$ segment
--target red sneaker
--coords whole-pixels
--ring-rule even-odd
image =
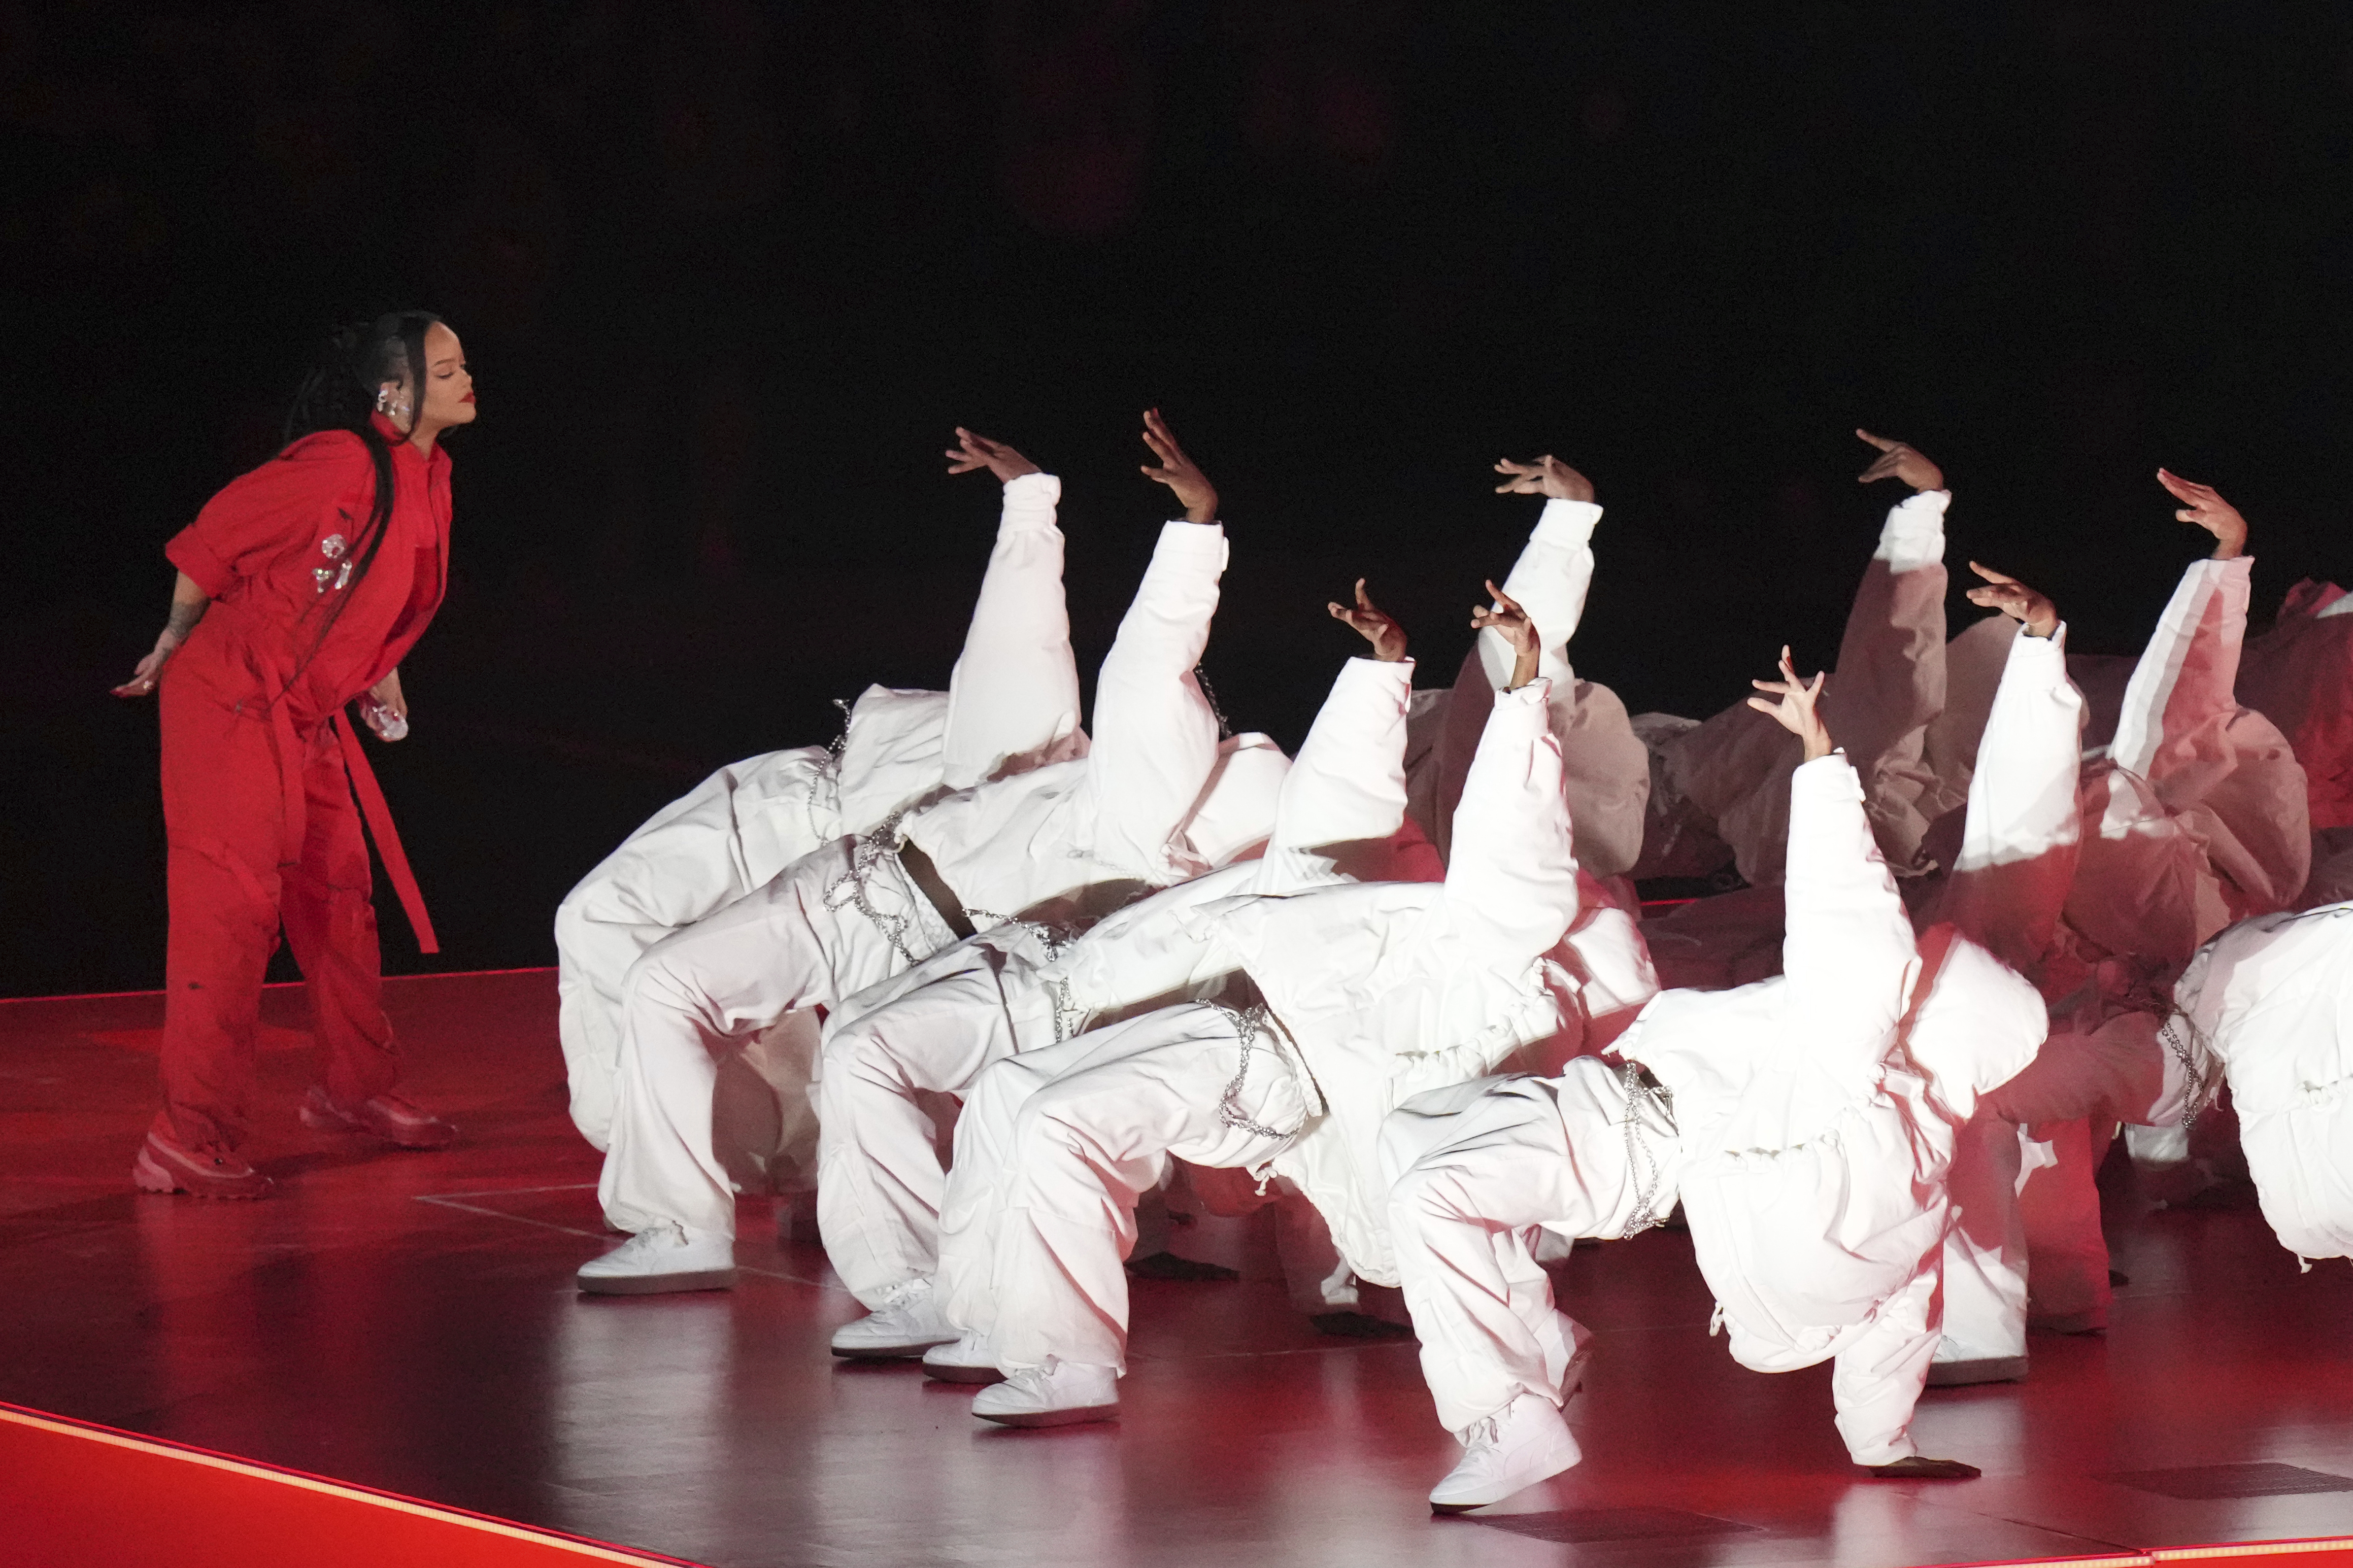
[[[216,1146],[188,1149],[159,1129],[151,1129],[133,1164],[133,1184],[142,1191],[163,1194],[186,1193],[198,1197],[220,1199],[257,1199],[269,1195],[274,1184],[232,1151]]]
[[[404,1149],[438,1149],[451,1144],[457,1137],[457,1129],[449,1123],[389,1093],[376,1096],[356,1107],[345,1108],[335,1104],[322,1086],[311,1087],[299,1114],[303,1125],[316,1131],[364,1131]]]

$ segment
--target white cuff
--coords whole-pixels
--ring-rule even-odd
[[[1862,801],[1864,795],[1859,777],[1841,748],[1824,757],[1803,763],[1792,774],[1792,792],[1804,792],[1826,800]]]
[[[1221,522],[1198,524],[1183,520],[1173,520],[1165,523],[1155,548],[1155,556],[1190,556],[1204,561],[1221,572],[1229,561],[1227,543]]]
[[[1918,492],[1895,505],[1887,515],[1873,559],[1886,561],[1894,573],[1905,573],[1940,563],[1944,552],[1943,520],[1951,498],[1949,492],[1942,489]]]
[[[1531,538],[1532,542],[1575,547],[1587,544],[1604,510],[1597,503],[1548,499]]]

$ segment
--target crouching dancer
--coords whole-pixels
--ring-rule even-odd
[[[1559,1411],[1582,1377],[1590,1335],[1556,1310],[1533,1248],[1538,1228],[1599,1237],[1624,1237],[1653,1222],[1680,1196],[1736,1360],[1757,1371],[1787,1371],[1832,1358],[1839,1427],[1857,1462],[1880,1476],[1935,1479],[1975,1475],[1969,1466],[1917,1457],[1907,1426],[1938,1339],[1937,1270],[1952,1213],[1942,1185],[1955,1131],[1981,1091],[2021,1067],[2042,1035],[2042,1007],[2033,990],[1977,947],[1938,930],[1918,947],[1870,826],[1862,785],[1815,712],[1822,678],[1799,682],[1784,653],[1781,681],[1756,683],[1779,700],[1752,700],[1800,737],[1806,756],[1791,780],[1785,974],[1726,992],[1662,992],[1614,1045],[1615,1060],[1578,1059],[1557,1078],[1465,1086],[1407,1102],[1382,1132],[1398,1268],[1440,1418],[1465,1443],[1465,1458],[1430,1494],[1440,1512],[1489,1504],[1576,1464],[1582,1456]]]
[[[820,1116],[818,1213],[826,1249],[843,1282],[871,1311],[833,1335],[834,1353],[858,1357],[914,1356],[956,1341],[934,1287],[945,1177],[920,1090],[965,1096],[987,1067],[1008,1056],[1044,1048],[1176,1001],[1215,997],[1230,979],[1231,964],[1191,918],[1203,904],[1242,892],[1284,889],[1339,875],[1363,879],[1433,879],[1441,875],[1433,849],[1406,817],[1405,742],[1413,667],[1401,627],[1370,603],[1360,582],[1355,608],[1331,607],[1372,643],[1372,656],[1344,666],[1279,794],[1268,852],[1156,893],[1113,915],[1072,941],[1060,942],[1032,924],[1010,921],[947,950],[889,983],[848,999],[827,1022],[817,1095]],[[946,1352],[925,1359],[935,1376],[995,1381],[995,1363]]]
[[[560,1039],[565,1056],[573,1121],[600,1152],[608,1146],[620,1044],[624,982],[632,963],[656,942],[766,884],[787,866],[842,837],[862,835],[944,785],[952,791],[1085,753],[1079,690],[1062,588],[1063,541],[1055,521],[1060,482],[1011,447],[959,427],[950,474],[987,470],[1003,484],[1002,519],[963,647],[945,693],[869,687],[850,710],[845,733],[834,748],[805,745],[731,763],[641,825],[571,890],[555,912]]]
[[[1655,986],[1630,919],[1581,885],[1533,624],[1502,595],[1472,623],[1504,630],[1517,651],[1511,686],[1496,699],[1464,785],[1445,880],[1329,885],[1224,900],[1201,911],[1215,941],[1265,998],[1248,1009],[1208,1003],[1168,1008],[997,1064],[981,1076],[959,1124],[942,1229],[947,1317],[969,1345],[984,1346],[1007,1380],[976,1397],[974,1415],[1008,1425],[1043,1426],[1115,1415],[1126,1341],[1127,1295],[1121,1260],[1134,1243],[1136,1196],[1157,1181],[1168,1158],[1288,1177],[1323,1214],[1341,1255],[1362,1279],[1395,1283],[1374,1172],[1379,1121],[1400,1100],[1544,1054],[1574,1052],[1588,1027],[1639,1005]]]
[[[733,1284],[733,1192],[712,1144],[712,1100],[719,1054],[797,1009],[831,1005],[1011,915],[1077,912],[1204,869],[1187,830],[1216,809],[1263,795],[1261,820],[1271,816],[1271,792],[1220,748],[1215,717],[1192,674],[1206,642],[1227,552],[1213,489],[1155,416],[1146,416],[1146,439],[1166,465],[1148,471],[1187,503],[1187,521],[1168,522],[1101,672],[1089,753],[944,796],[859,837],[839,839],[787,867],[766,885],[647,951],[628,973],[615,1119],[598,1194],[608,1221],[633,1239],[578,1271],[583,1289],[611,1294],[721,1288]]]

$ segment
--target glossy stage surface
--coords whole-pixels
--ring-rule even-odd
[[[1578,1253],[1556,1275],[1566,1303],[1599,1333],[1588,1394],[1571,1411],[1588,1460],[1499,1510],[1434,1522],[1422,1500],[1457,1452],[1428,1405],[1410,1344],[1319,1337],[1274,1281],[1138,1281],[1134,1358],[1117,1425],[1021,1433],[974,1421],[968,1391],[938,1385],[904,1368],[839,1363],[826,1336],[856,1312],[811,1239],[779,1243],[769,1200],[745,1200],[733,1291],[670,1298],[592,1299],[575,1292],[572,1271],[607,1246],[593,1199],[597,1158],[570,1130],[547,971],[394,981],[389,990],[413,1068],[406,1090],[461,1125],[455,1150],[427,1155],[303,1131],[292,1109],[309,1079],[300,991],[270,993],[256,1160],[280,1184],[259,1205],[136,1195],[129,1163],[153,1106],[158,996],[0,1003],[0,1400],[710,1564],[1926,1564],[2353,1532],[2353,1489],[2249,1497],[2177,1497],[2252,1484],[2353,1488],[2353,1273],[2340,1259],[2305,1275],[2249,1208],[2118,1214],[2110,1235],[2131,1282],[2105,1339],[2036,1335],[2024,1383],[1930,1392],[1915,1428],[1927,1452],[1968,1459],[1985,1477],[1968,1483],[1872,1483],[1849,1469],[1831,1422],[1826,1370],[1769,1377],[1737,1369],[1706,1331],[1710,1303],[1683,1237],[1665,1232]]]

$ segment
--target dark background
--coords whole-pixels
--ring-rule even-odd
[[[1609,509],[1577,664],[1641,709],[1704,714],[1737,696],[1783,638],[1824,662],[1890,493],[1858,489],[1857,423],[1915,440],[1956,487],[1951,560],[1989,559],[2052,591],[2085,649],[2131,653],[2198,546],[2150,478],[2158,462],[2219,485],[2253,520],[2259,621],[2299,575],[2353,579],[2343,515],[2353,21],[2337,6],[1489,5],[1472,0],[508,4],[0,5],[0,279],[7,611],[0,625],[0,994],[155,985],[161,975],[164,860],[152,708],[106,697],[154,637],[171,581],[159,548],[215,488],[269,455],[285,397],[323,326],[399,304],[439,309],[462,334],[481,389],[480,423],[452,440],[458,506],[451,597],[406,672],[416,733],[378,763],[444,936],[440,958],[421,961],[386,900],[388,970],[550,963],[553,904],[631,826],[723,760],[831,735],[832,702],[870,682],[944,683],[996,515],[993,485],[942,478],[938,452],[957,422],[1011,441],[1065,478],[1071,602],[1082,666],[1098,659],[1162,515],[1162,492],[1135,475],[1137,410],[1158,404],[1223,489],[1235,553],[1208,669],[1235,722],[1296,742],[1349,639],[1320,608],[1360,572],[1416,631],[1427,685],[1450,677],[1479,577],[1507,568],[1537,504],[1488,494],[1493,458],[1555,451],[1592,475]]]

